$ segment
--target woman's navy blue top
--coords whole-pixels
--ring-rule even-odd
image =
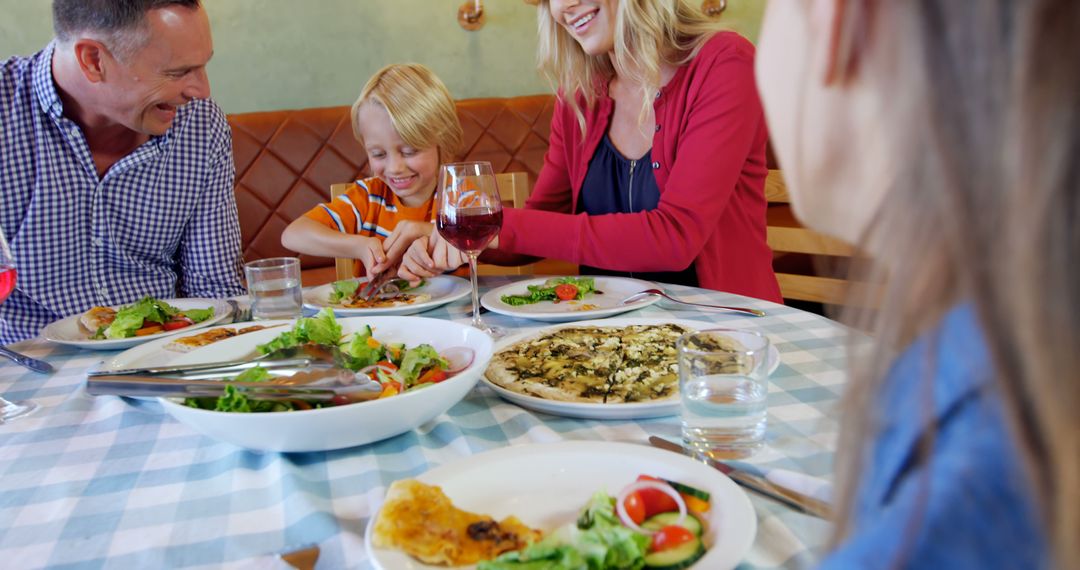
[[[599,215],[617,213],[634,213],[656,209],[661,195],[652,169],[651,150],[639,159],[627,159],[615,147],[606,133],[602,142],[598,145],[589,165],[580,194],[578,210],[591,215]],[[621,272],[581,265],[580,274],[622,276],[697,287],[698,283],[694,263],[685,269],[671,272]]]

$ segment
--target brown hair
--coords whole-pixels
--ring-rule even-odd
[[[917,335],[925,333],[956,303],[969,303],[975,308],[993,360],[995,394],[999,395],[1015,447],[1020,453],[1059,567],[1080,567],[1080,406],[1080,142],[1080,70],[1073,55],[1080,52],[1080,3],[1075,0],[912,0],[903,2],[843,1],[834,81],[842,83],[856,70],[898,101],[890,135],[902,151],[903,173],[889,190],[864,241],[883,264],[862,270],[863,278],[882,284],[879,311],[869,319],[864,312],[857,325],[873,330],[876,348],[863,358],[853,357],[852,380],[847,394],[838,465],[838,488],[843,489],[836,541],[850,531],[853,497],[874,431],[872,410],[890,361]],[[896,42],[866,41],[884,32],[885,20]],[[928,377],[921,392],[910,397],[932,397]]]
[[[351,109],[351,122],[355,138],[364,145],[360,131],[358,113],[361,106],[370,101],[385,108],[395,129],[405,143],[417,149],[439,147],[441,163],[455,160],[462,150],[464,137],[453,99],[442,81],[428,68],[420,64],[411,63],[387,65],[375,73],[369,80]]]

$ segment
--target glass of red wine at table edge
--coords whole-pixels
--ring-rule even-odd
[[[0,230],[0,303],[4,302],[15,288],[17,273],[14,261],[2,230]],[[38,404],[29,401],[11,402],[0,396],[0,424],[7,422],[26,415],[38,409]]]
[[[472,325],[494,337],[502,336],[502,329],[485,325],[480,317],[480,309],[477,278],[477,257],[498,234],[502,225],[502,202],[491,163],[482,161],[445,164],[441,167],[437,203],[437,228],[441,237],[458,249],[466,253],[469,259],[473,310]]]

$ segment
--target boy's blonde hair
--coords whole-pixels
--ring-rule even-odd
[[[642,100],[643,116],[651,106],[660,84],[661,63],[679,66],[690,61],[713,34],[723,29],[723,25],[708,17],[690,0],[619,0],[615,15],[614,58],[607,53],[594,56],[587,55],[575,38],[552,18],[548,0],[541,0],[537,8],[539,36],[538,67],[554,86],[577,116],[579,125],[584,133],[584,116],[575,97],[580,93],[589,109],[596,103],[598,84],[608,82],[616,72],[634,82],[639,82],[647,87]]]
[[[405,143],[417,149],[438,147],[440,162],[449,162],[457,159],[463,145],[463,131],[456,113],[456,106],[446,86],[430,69],[420,63],[386,65],[369,79],[351,109],[351,122],[355,138],[363,145],[358,116],[360,107],[367,102],[376,103],[386,110],[395,129]]]

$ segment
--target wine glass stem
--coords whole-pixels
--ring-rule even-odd
[[[473,313],[472,322],[472,326],[483,330],[484,328],[480,315],[480,307],[478,289],[477,260],[478,253],[468,253],[472,291],[472,307]]]

